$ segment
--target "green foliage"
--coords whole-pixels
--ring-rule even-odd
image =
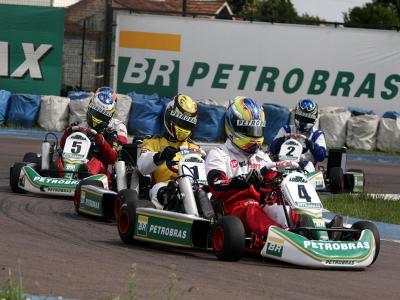
[[[346,26],[353,27],[353,26],[360,27],[385,28],[389,29],[391,28],[400,26],[400,11],[397,11],[396,7],[387,3],[379,3],[382,2],[399,2],[397,1],[377,1],[373,3],[368,3],[362,7],[356,7],[352,9],[347,13],[344,13],[344,22]]]
[[[318,24],[322,21],[318,16],[311,16],[307,14],[303,14],[302,16],[298,16],[297,19],[298,22],[302,24],[309,24],[313,25]]]
[[[24,293],[22,287],[22,280],[19,281],[21,282],[15,283],[12,276],[11,270],[9,270],[9,273],[7,281],[2,285],[0,285],[0,299],[3,300],[23,300],[27,299],[27,297]]]
[[[294,23],[298,17],[297,13],[293,5],[290,0],[269,0],[265,1],[258,1],[257,6],[256,16],[262,21],[276,22],[287,23]]]
[[[355,195],[347,194],[341,194],[337,195],[329,196],[321,199],[325,209],[340,215],[361,218],[395,224],[400,224],[400,201],[394,200],[388,200],[382,196],[378,197],[373,197],[366,194],[359,194]]]

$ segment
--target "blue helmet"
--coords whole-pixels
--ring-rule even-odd
[[[102,89],[98,89],[90,101],[87,112],[87,122],[90,127],[96,130],[101,130],[107,127],[116,109],[116,103],[114,95],[115,95],[111,88],[104,89],[100,88]]]
[[[318,106],[313,100],[309,99],[304,99],[299,101],[295,109],[295,117],[294,121],[296,128],[298,131],[306,133],[310,131],[314,126],[318,117]]]

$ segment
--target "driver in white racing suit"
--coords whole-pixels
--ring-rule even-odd
[[[261,148],[263,141],[263,131],[266,123],[263,108],[252,99],[239,96],[232,101],[225,114],[225,131],[228,138],[222,147],[210,150],[206,160],[206,169],[209,186],[214,198],[222,203],[225,214],[240,217],[247,233],[254,233],[265,238],[271,225],[282,227],[268,216],[261,205],[261,194],[257,187],[263,182],[270,182],[277,176],[277,172],[268,169],[267,164],[271,165],[271,159]]]
[[[270,147],[270,152],[275,155],[279,154],[281,146],[289,134],[299,134],[305,136],[306,139],[299,138],[299,142],[303,145],[303,152],[302,154],[303,164],[302,168],[309,171],[315,170],[315,165],[317,162],[321,162],[325,159],[327,152],[327,148],[325,140],[324,132],[314,128],[318,115],[318,106],[312,99],[304,99],[299,101],[295,109],[295,116],[294,121],[295,125],[286,125],[279,130]]]

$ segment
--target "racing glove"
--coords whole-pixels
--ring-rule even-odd
[[[307,152],[307,149],[311,152],[313,153],[314,149],[314,143],[309,139],[305,139],[306,149]]]
[[[259,187],[262,185],[263,181],[263,177],[260,171],[256,169],[252,169],[248,174],[247,173],[246,180],[249,186],[251,184],[258,188]]]
[[[170,161],[174,158],[176,153],[179,152],[179,149],[171,146],[167,146],[162,152],[157,152],[153,157],[153,161],[157,166],[162,164],[165,161]]]
[[[250,186],[249,185],[248,178],[245,177],[247,176],[241,175],[234,177],[230,179],[229,186],[230,188],[241,189],[245,189]]]

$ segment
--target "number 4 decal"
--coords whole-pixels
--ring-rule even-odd
[[[307,190],[305,186],[301,184],[299,184],[298,187],[298,192],[299,198],[304,199],[308,202],[311,202],[311,197],[308,195]]]

